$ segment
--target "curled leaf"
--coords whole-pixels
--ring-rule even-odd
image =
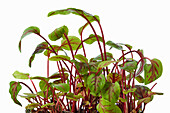
[[[87,44],[91,44],[95,42],[96,40],[97,42],[96,36],[93,34],[91,34],[91,35],[83,41]],[[97,36],[99,39],[99,41],[103,42],[103,40],[101,36],[97,35]]]
[[[48,43],[47,42],[43,42],[39,44],[38,44],[35,50],[29,60],[29,66],[30,68],[33,60],[34,60],[35,56],[35,54],[41,53],[46,49],[48,48]]]
[[[40,29],[38,27],[34,26],[31,26],[26,29],[24,31],[21,37],[19,44],[19,49],[21,53],[21,42],[24,37],[32,33],[36,34],[40,34]]]
[[[111,41],[107,41],[106,44],[106,45],[110,46],[110,49],[113,47],[119,50],[123,50],[123,47],[122,46]]]

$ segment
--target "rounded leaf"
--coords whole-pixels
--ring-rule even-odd
[[[48,36],[51,41],[55,41],[59,39],[63,36],[64,32],[67,36],[68,32],[68,30],[67,26],[63,25],[65,26],[59,27],[61,28],[56,28],[53,32],[48,35]]]
[[[144,69],[144,77],[145,83],[144,81],[145,85],[146,85],[154,81],[159,78],[162,74],[163,70],[163,67],[161,61],[157,59],[152,59],[151,62],[151,64],[145,64]]]

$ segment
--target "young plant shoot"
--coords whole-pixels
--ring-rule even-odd
[[[100,21],[99,16],[91,14],[79,9],[72,8],[71,8],[48,12],[48,17],[59,15],[67,15],[72,14],[80,16],[87,21],[78,29],[79,36],[68,36],[69,28],[65,25],[57,28],[48,35],[49,40],[52,41],[61,42],[61,45],[51,45],[47,38],[41,35],[39,28],[35,26],[27,27],[24,31],[19,42],[19,51],[21,52],[21,44],[23,40],[27,35],[32,34],[38,35],[42,39],[42,43],[38,44],[31,56],[29,60],[29,67],[31,67],[35,57],[39,57],[37,54],[43,53],[45,58],[47,56],[47,72],[46,77],[38,76],[32,76],[28,73],[24,73],[16,70],[13,74],[14,78],[21,79],[21,81],[11,81],[9,92],[14,103],[22,106],[22,103],[18,100],[18,96],[28,100],[28,104],[25,108],[27,113],[142,113],[145,111],[146,105],[152,101],[155,95],[163,95],[163,93],[153,92],[153,89],[157,83],[156,83],[150,88],[146,86],[161,77],[163,69],[161,61],[156,58],[151,59],[145,56],[142,49],[134,50],[130,44],[116,43],[113,41],[105,41],[103,30]],[[85,46],[92,46],[95,42],[99,45],[97,47],[99,50],[100,54],[96,54],[95,57],[88,59]],[[56,62],[56,73],[49,75],[50,62]],[[84,39],[83,32],[88,25],[94,34],[89,34],[89,37]],[[119,50],[121,54],[118,58],[114,58],[112,53],[115,53],[115,49]],[[22,81],[22,79],[30,80],[33,86],[33,89]],[[92,23],[95,22],[99,25],[100,32],[98,34]],[[19,93],[23,86],[30,91],[19,95]],[[39,82],[39,86],[34,85],[34,81]],[[59,54],[59,51],[63,51],[64,54]],[[78,51],[82,51],[82,54],[77,54]]]

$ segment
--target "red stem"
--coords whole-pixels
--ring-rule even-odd
[[[32,78],[31,80],[29,76],[29,78],[37,94],[37,90],[33,81],[32,82]],[[40,105],[42,105],[42,102],[39,95],[37,96],[40,102]]]
[[[119,60],[123,59],[121,58],[128,54],[134,52],[139,53],[137,54],[141,57],[142,65],[141,67],[145,66],[144,65],[144,58],[142,53],[141,55],[141,52],[135,50],[131,51],[130,51],[126,53],[119,58]],[[120,62],[115,63],[115,64],[112,69],[111,72],[112,74],[114,70],[114,69],[118,64]],[[137,74],[141,72],[143,69],[144,68],[140,69],[140,70]]]
[[[64,33],[64,35],[67,41],[70,48],[71,54],[72,54],[72,58],[75,59],[74,57],[73,50],[71,46],[70,42],[67,35]],[[83,44],[82,43],[82,45],[83,45]]]
[[[151,92],[152,90],[155,86],[156,85],[158,84],[156,83],[155,83],[150,90]]]
[[[86,56],[86,54],[83,42],[82,35],[84,29],[88,24],[87,22],[83,27],[81,33],[80,32],[81,38],[82,46],[84,54],[85,58]]]
[[[89,20],[82,14],[80,14],[80,13],[76,11],[78,14],[79,14],[88,22],[92,29],[94,33],[98,43],[99,47],[101,53],[102,61],[104,61],[102,49],[100,43],[99,39],[95,30],[93,26]]]
[[[34,93],[30,87],[26,84],[22,82],[18,82],[21,84],[25,85],[31,92],[31,93],[35,94]],[[37,97],[36,99],[35,97],[35,101],[38,103]]]
[[[48,55],[47,64],[47,79],[49,76],[49,59],[50,55]]]
[[[100,23],[95,16],[93,16],[97,22],[100,28],[102,36],[103,46],[104,50],[104,54],[105,60],[107,60],[106,49],[105,42],[104,35],[102,27]],[[109,74],[108,67],[106,67],[107,76]]]

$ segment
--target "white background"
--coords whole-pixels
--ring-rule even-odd
[[[15,80],[11,74],[16,70],[23,72],[27,72],[31,74],[31,76],[46,76],[46,58],[41,55],[36,55],[41,57],[40,58],[36,57],[31,70],[28,66],[28,60],[34,49],[42,40],[38,37],[34,35],[30,35],[23,40],[22,47],[22,53],[19,52],[18,47],[18,43],[24,29],[30,26],[39,26],[41,33],[44,37],[48,37],[48,34],[52,32],[54,29],[63,25],[67,25],[69,27],[70,31],[69,35],[74,35],[78,36],[77,29],[85,23],[83,19],[74,15],[62,16],[47,17],[48,12],[59,9],[69,8],[70,7],[79,8],[84,10],[92,14],[100,16],[101,23],[103,27],[104,32],[106,41],[111,40],[115,42],[127,43],[131,45],[136,49],[143,49],[146,57],[153,58],[157,58],[161,60],[163,64],[164,69],[162,77],[147,87],[151,87],[154,83],[158,83],[152,91],[162,92],[165,94],[162,96],[155,96],[153,101],[146,106],[145,113],[160,113],[169,112],[170,90],[169,60],[170,54],[169,55],[170,20],[170,0],[101,0],[35,0],[5,0],[0,2],[0,62],[1,66],[0,71],[0,112],[5,113],[24,113],[25,108],[24,107],[27,103],[22,98],[17,98],[23,103],[23,107],[14,104],[8,92],[9,88],[9,83],[11,80]],[[91,47],[86,50],[89,56],[87,57],[98,55],[98,51],[95,47]],[[55,72],[52,69],[50,73]],[[87,35],[84,35],[84,39]],[[25,83],[29,83],[29,81]]]

